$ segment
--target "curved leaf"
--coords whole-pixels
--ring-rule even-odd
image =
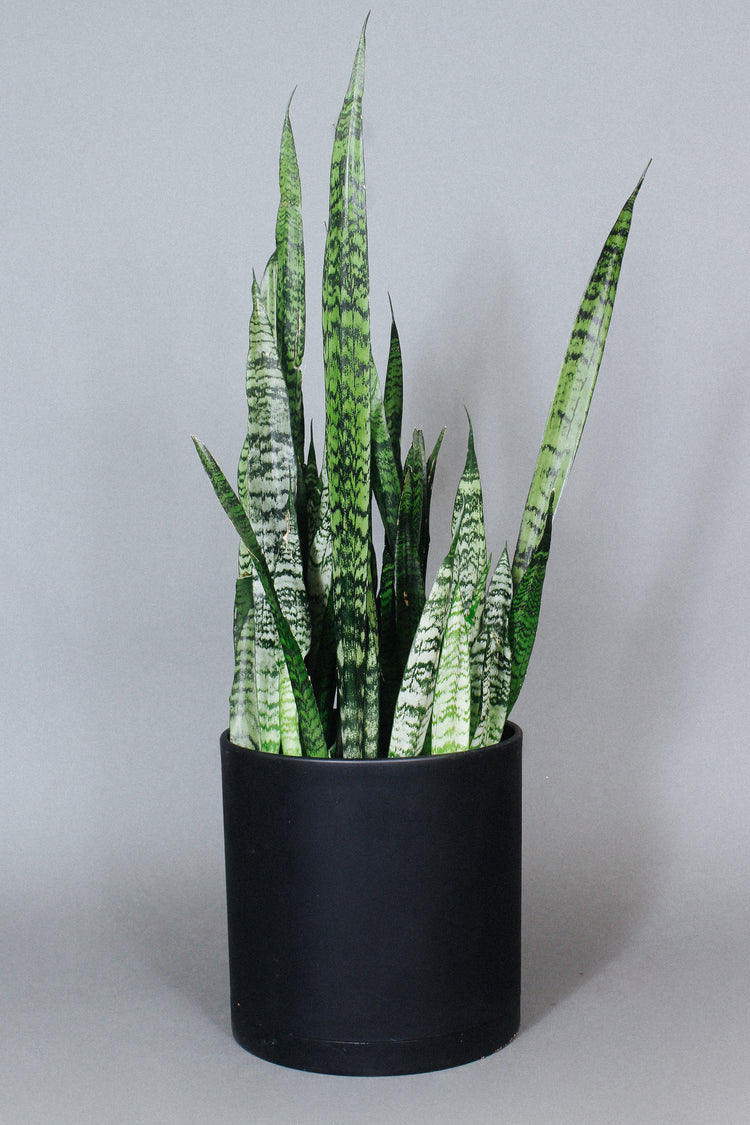
[[[629,232],[635,200],[645,177],[645,170],[635,189],[625,204],[606,241],[586,289],[573,329],[548,418],[538,459],[526,503],[514,556],[513,569],[514,588],[518,585],[542,537],[550,498],[554,492],[556,506],[576,454],[590,405],[609,328],[622,261]]]
[[[528,566],[514,594],[510,609],[509,628],[509,637],[511,660],[511,677],[507,709],[509,714],[520,692],[527,670],[536,635],[544,580],[549,555],[555,496],[554,491],[550,496],[541,539]]]
[[[404,757],[417,756],[422,752],[430,725],[433,710],[435,685],[440,654],[454,590],[454,560],[457,532],[449,551],[439,569],[428,597],[413,641],[396,704],[388,757]]]
[[[244,543],[259,578],[270,607],[279,636],[294,692],[298,712],[300,734],[304,755],[314,757],[327,757],[328,753],[313,690],[299,646],[281,608],[271,573],[252,525],[240,501],[207,447],[193,436],[197,452],[221,504]]]

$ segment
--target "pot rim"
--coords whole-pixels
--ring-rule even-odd
[[[265,761],[324,764],[329,767],[344,768],[390,768],[396,765],[413,765],[421,763],[423,768],[428,763],[443,761],[473,761],[487,752],[500,749],[505,750],[522,739],[522,729],[517,723],[507,720],[502,741],[485,746],[462,751],[442,754],[387,758],[360,758],[354,759],[309,757],[296,755],[272,754],[253,747],[242,747],[230,741],[228,728],[223,731],[220,737],[221,751],[233,751],[243,755],[256,756]]]

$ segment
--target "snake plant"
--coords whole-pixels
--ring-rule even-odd
[[[217,495],[240,537],[234,612],[235,673],[230,696],[230,740],[268,752],[317,757],[374,758],[457,752],[498,742],[523,683],[535,637],[555,511],[580,440],[601,361],[639,181],[606,240],[577,315],[551,407],[512,562],[506,547],[493,568],[486,549],[482,489],[470,420],[467,455],[454,503],[450,547],[428,591],[426,586],[431,496],[442,432],[428,454],[423,432],[415,429],[404,457],[402,441],[403,370],[399,336],[392,313],[389,359],[382,386],[373,359],[370,330],[367,223],[362,124],[366,35],[363,27],[334,139],[322,289],[322,316],[326,416],[324,444],[319,464],[311,433],[306,450],[301,376],[305,341],[305,272],[300,179],[288,104],[283,125],[279,166],[280,197],[274,250],[259,282],[253,278],[246,381],[248,423],[235,492],[203,442],[193,439]],[[373,535],[374,506],[382,522],[383,555],[377,559]]]

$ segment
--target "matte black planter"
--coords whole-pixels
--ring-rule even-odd
[[[298,1069],[348,1075],[393,1075],[440,1069],[482,1058],[508,1043],[518,1029],[520,1014],[521,836],[521,729],[510,722],[501,744],[467,753],[402,760],[349,761],[290,758],[235,747],[224,732],[221,739],[227,890],[232,1031],[239,1044],[259,1057]]]

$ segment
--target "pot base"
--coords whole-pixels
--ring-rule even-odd
[[[460,1066],[488,1056],[505,1046],[516,1036],[520,1022],[520,1015],[503,1025],[495,1024],[486,1025],[458,1033],[421,1039],[368,1042],[334,1042],[301,1038],[293,1035],[282,1035],[276,1038],[248,1028],[234,1013],[233,1018],[233,1034],[239,1045],[255,1056],[273,1063],[298,1070],[342,1076],[393,1076],[428,1072]]]

